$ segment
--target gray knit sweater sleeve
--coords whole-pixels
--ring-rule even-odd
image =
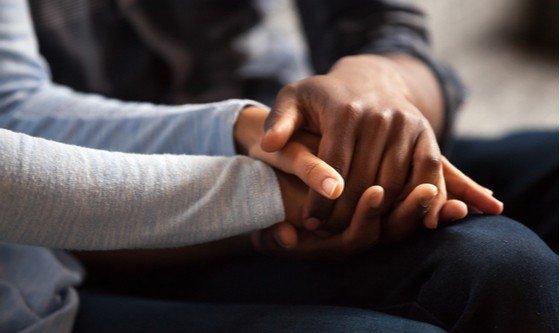
[[[161,106],[145,103],[127,103],[89,94],[81,94],[51,83],[48,68],[38,53],[26,2],[19,0],[0,0],[0,128],[0,175],[0,241],[76,249],[103,249],[178,246],[204,242],[234,235],[265,227],[283,219],[283,207],[278,184],[271,168],[262,163],[240,156],[234,156],[232,129],[239,110],[251,101],[233,100],[218,103],[180,106]],[[229,156],[189,156],[184,154]]]
[[[283,207],[278,195],[272,191],[266,191],[274,177],[270,169],[246,157],[221,157],[174,155],[144,155],[103,151],[63,144],[0,129],[0,224],[0,241],[4,241],[61,248],[84,249],[100,249],[175,246],[205,242],[247,232],[270,225],[283,219]]]

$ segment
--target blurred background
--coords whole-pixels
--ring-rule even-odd
[[[456,131],[460,136],[494,137],[513,131],[558,128],[558,87],[558,0],[417,0],[416,3],[427,15],[435,56],[456,70],[469,88],[470,95],[457,120]],[[286,82],[301,78],[305,66],[305,47],[297,30],[297,20],[291,0],[257,0],[265,14],[264,27],[269,32],[253,36],[253,46],[266,44],[262,40],[273,41],[267,45],[275,45],[274,49],[261,53],[262,62],[254,62],[260,71],[273,58],[287,48],[300,51],[300,57],[283,66]],[[294,71],[301,74],[290,77]]]
[[[506,132],[525,129],[558,128],[558,0],[423,0],[416,3],[427,13],[435,53],[437,57],[452,66],[466,83],[470,90],[470,96],[460,114],[456,126],[457,134],[465,136],[498,136]]]

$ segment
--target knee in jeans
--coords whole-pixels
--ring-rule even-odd
[[[497,283],[504,280],[539,280],[541,274],[549,274],[551,268],[558,267],[554,255],[542,241],[542,240],[526,227],[508,218],[500,216],[473,216],[441,230],[445,241],[447,255],[454,270],[460,271],[462,275],[481,277],[490,283],[493,279]]]

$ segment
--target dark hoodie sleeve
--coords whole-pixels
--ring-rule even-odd
[[[309,47],[312,65],[317,73],[326,73],[339,58],[347,55],[360,54],[377,54],[400,53],[409,54],[423,61],[433,72],[437,78],[443,94],[445,105],[444,128],[440,142],[444,147],[448,142],[452,132],[452,125],[457,111],[466,97],[466,88],[454,71],[443,64],[436,61],[431,53],[425,15],[408,0],[332,0],[328,1],[312,0],[302,0],[297,2],[300,16]]]

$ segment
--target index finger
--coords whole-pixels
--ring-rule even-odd
[[[334,168],[343,179],[347,179],[351,161],[355,145],[355,136],[353,130],[346,129],[346,133],[344,133],[345,126],[334,132],[327,131],[323,136],[320,143],[318,157]],[[312,230],[319,228],[331,213],[334,201],[327,199],[316,191],[310,191],[304,209],[305,218],[304,225],[307,229]],[[337,184],[331,180],[325,179],[322,185],[324,192],[328,193],[334,191]]]

